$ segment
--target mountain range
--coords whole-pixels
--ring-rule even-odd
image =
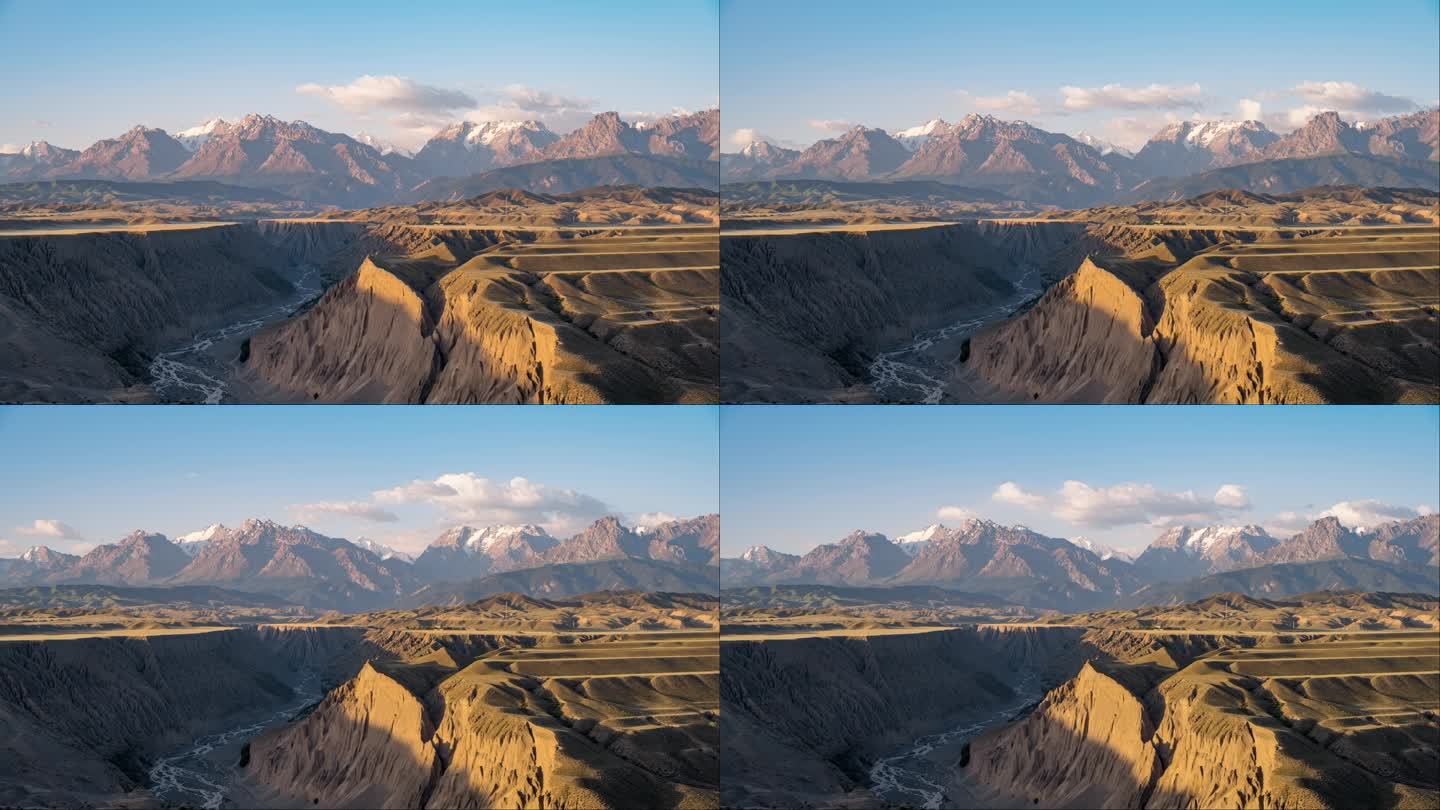
[[[248,519],[233,530],[217,524],[172,540],[160,534],[136,531],[116,542],[99,545],[83,555],[67,554],[36,545],[16,558],[0,560],[0,586],[83,584],[122,586],[210,586],[282,596],[294,604],[351,609],[388,606],[423,589],[447,582],[459,591],[485,589],[465,582],[514,573],[516,582],[550,580],[549,596],[606,589],[605,582],[615,581],[615,566],[631,566],[628,585],[659,591],[680,582],[715,584],[719,552],[719,515],[707,515],[691,519],[667,521],[641,531],[626,526],[614,517],[602,518],[575,535],[561,540],[535,525],[474,527],[462,525],[445,531],[415,559],[373,541],[327,537],[302,526],[285,526],[268,520]],[[563,569],[557,584],[552,569]]]
[[[1440,589],[1440,515],[1433,514],[1363,530],[1349,529],[1333,517],[1323,517],[1289,538],[1275,538],[1260,526],[1175,527],[1165,531],[1134,559],[1085,538],[1070,540],[1048,537],[1021,526],[1003,526],[987,520],[969,519],[953,529],[940,524],[890,540],[881,534],[856,531],[835,542],[820,545],[801,555],[779,552],[762,545],[749,547],[740,556],[721,560],[722,584],[727,588],[767,585],[811,584],[841,586],[879,586],[922,585],[993,594],[1041,607],[1064,609],[1103,606],[1146,592],[1158,592],[1157,586],[1246,571],[1253,575],[1232,577],[1228,584],[1275,581],[1262,571],[1285,567],[1285,586],[1317,591],[1345,579],[1335,573],[1350,564],[1370,572],[1390,571],[1394,582],[1426,577]],[[1309,571],[1294,566],[1322,561],[1331,565]]]
[[[649,159],[704,163],[719,159],[719,112],[715,109],[631,125],[614,112],[600,113],[580,128],[560,135],[537,121],[457,122],[438,131],[413,155],[363,133],[358,136],[328,132],[301,121],[284,121],[268,115],[250,114],[232,123],[218,118],[173,134],[139,125],[118,136],[103,139],[82,150],[64,149],[39,140],[0,157],[0,182],[70,179],[145,181],[206,180],[278,190],[297,199],[324,204],[376,204],[401,199],[426,181],[444,177],[462,178],[515,166],[625,156],[641,163]]]
[[[1397,171],[1404,182],[1429,188],[1440,186],[1435,163],[1440,157],[1439,110],[1428,110],[1352,125],[1333,112],[1322,112],[1294,131],[1281,135],[1258,121],[1188,121],[1165,126],[1134,154],[1082,133],[1076,137],[1046,131],[1021,121],[1008,121],[974,113],[953,124],[938,119],[893,134],[859,125],[836,137],[821,140],[802,150],[788,149],[763,141],[754,141],[735,153],[720,156],[724,182],[782,179],[879,180],[929,180],[1001,190],[1017,198],[1040,204],[1087,205],[1115,199],[1149,181],[1190,176],[1237,166],[1347,156],[1362,157],[1350,182],[1366,183],[1366,175]],[[1315,185],[1302,165],[1291,164],[1288,171],[1266,187],[1247,190],[1281,192]]]

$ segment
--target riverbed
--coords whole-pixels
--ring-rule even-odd
[[[319,268],[305,265],[294,282],[295,291],[280,304],[247,314],[233,322],[222,327],[201,332],[181,347],[155,355],[149,366],[150,384],[158,399],[163,402],[217,404],[225,400],[241,343],[267,324],[288,318],[299,307],[322,292]]]
[[[157,798],[168,804],[199,807],[211,810],[237,806],[231,797],[241,749],[246,742],[267,729],[288,721],[306,707],[318,701],[323,695],[319,677],[314,673],[305,673],[294,686],[294,697],[282,707],[257,720],[247,721],[225,731],[198,738],[181,750],[157,760],[149,771],[150,788]]]
[[[897,753],[877,760],[870,769],[870,789],[879,797],[890,802],[934,810],[944,807],[947,799],[943,785],[947,781],[947,774],[958,762],[963,745],[983,731],[1006,722],[1044,696],[1039,679],[1034,673],[1028,673],[1014,686],[1015,698],[981,715],[967,719],[948,731],[918,738]]]
[[[901,348],[878,354],[868,368],[870,386],[882,401],[927,404],[940,404],[945,396],[949,361],[957,354],[961,343],[987,324],[1008,318],[1043,291],[1043,280],[1038,266],[1026,265],[1014,282],[1014,292],[999,303],[961,314],[957,320],[941,328],[920,333]]]

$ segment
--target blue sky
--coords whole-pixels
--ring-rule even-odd
[[[956,525],[967,511],[1004,524],[1023,524],[1054,537],[1084,536],[1100,543],[1137,551],[1172,523],[1257,523],[1287,535],[1327,511],[1352,524],[1409,516],[1436,507],[1440,491],[1440,409],[1429,407],[1241,407],[1115,406],[923,407],[880,406],[760,407],[727,407],[721,415],[723,549],[731,557],[753,543],[798,553],[861,528],[893,536],[939,522]]]
[[[175,132],[216,116],[232,119],[254,111],[303,120],[332,131],[365,131],[416,146],[429,129],[464,116],[539,116],[554,128],[569,129],[592,111],[615,110],[632,115],[711,107],[717,102],[717,0],[615,0],[602,3],[561,0],[519,3],[454,0],[404,4],[358,0],[311,2],[260,0],[232,3],[156,0],[114,3],[43,0],[0,0],[0,144],[21,144],[40,138],[68,148],[82,148],[141,123]],[[362,76],[402,78],[412,84],[369,95],[353,84]],[[300,93],[295,89],[309,83],[342,91]],[[426,88],[461,94],[474,102],[422,91]]]
[[[332,407],[26,406],[0,410],[0,556],[12,556],[37,542],[72,551],[115,540],[137,527],[174,537],[218,522],[233,526],[250,516],[304,524],[331,536],[366,537],[416,551],[450,525],[528,521],[548,523],[555,532],[570,532],[606,512],[637,520],[650,511],[685,517],[717,511],[717,411],[700,407],[401,407]],[[437,481],[454,490],[454,495],[436,495]]]
[[[850,0],[721,0],[722,88],[727,136],[744,129],[775,140],[807,144],[856,122],[892,130],[916,125],[938,116],[953,122],[969,112],[982,112],[1071,133],[1081,130],[1135,147],[1172,118],[1257,116],[1281,131],[1306,117],[1310,108],[1334,108],[1350,117],[1369,118],[1401,111],[1411,102],[1433,105],[1440,92],[1437,0],[1404,0],[1368,5],[1332,0],[1213,0],[1199,5],[1128,0],[1088,3],[1054,0],[957,2],[917,0],[893,6]]]

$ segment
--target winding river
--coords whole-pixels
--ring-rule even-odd
[[[1043,287],[1038,266],[1025,266],[1020,276],[1014,280],[1015,292],[1001,303],[941,328],[921,333],[909,344],[899,349],[879,354],[868,368],[871,387],[884,399],[925,404],[940,404],[945,392],[944,369],[928,352],[942,342],[968,336],[987,324],[1011,316],[1020,306],[1042,292]]]
[[[208,810],[217,810],[225,805],[227,786],[235,770],[238,754],[228,758],[215,752],[220,749],[245,741],[270,727],[287,721],[304,708],[318,701],[323,695],[319,677],[314,673],[306,673],[294,687],[294,699],[270,715],[223,732],[198,738],[184,751],[158,759],[148,772],[151,790],[158,799],[171,804],[202,807]]]
[[[298,306],[322,292],[318,267],[304,266],[299,277],[293,280],[294,294],[277,306],[220,328],[199,333],[187,345],[155,356],[149,366],[150,385],[163,402],[218,404],[224,400],[233,355],[221,350],[236,341],[252,334],[267,324],[287,318]]]
[[[941,782],[945,778],[942,772],[951,765],[938,763],[929,756],[939,748],[954,749],[981,732],[1008,721],[1018,712],[1039,700],[1044,695],[1035,673],[1028,673],[1015,686],[1015,699],[984,717],[944,732],[919,738],[913,741],[910,747],[899,753],[876,761],[869,772],[871,790],[885,800],[935,810],[942,807],[946,798]]]

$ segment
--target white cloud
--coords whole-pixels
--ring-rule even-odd
[[[368,521],[389,523],[398,521],[398,516],[374,504],[361,501],[323,501],[311,503],[295,505],[290,508],[303,519],[313,520],[320,516],[332,515],[355,518]]]
[[[661,511],[657,512],[647,512],[637,515],[630,521],[633,526],[643,529],[652,529],[660,524],[672,522],[679,519],[676,515],[666,512]]]
[[[809,126],[815,129],[828,132],[844,132],[849,130],[856,126],[853,122],[837,119],[813,119],[808,122]]]
[[[1292,511],[1283,511],[1263,522],[1263,527],[1270,534],[1277,537],[1284,538],[1300,533],[1313,521],[1312,517],[1303,513]]]
[[[961,95],[967,99],[969,104],[979,110],[990,112],[1000,112],[1012,115],[1031,116],[1040,114],[1041,106],[1037,99],[1025,92],[1017,90],[1009,90],[1005,94],[996,96],[979,96],[971,94],[965,91],[961,91]]]
[[[590,109],[594,103],[594,99],[564,96],[519,84],[512,84],[503,89],[502,94],[512,106],[527,110],[552,112],[561,110],[582,109]]]
[[[968,519],[978,518],[978,513],[968,508],[959,506],[947,505],[939,508],[936,512],[937,517],[942,520],[954,521],[958,521],[962,522]]]
[[[1235,484],[1224,484],[1216,492],[1213,499],[1215,503],[1221,507],[1240,510],[1250,507],[1250,501],[1243,487]]]
[[[376,503],[395,504],[428,504],[439,508],[453,521],[487,523],[511,523],[532,522],[548,526],[571,526],[603,516],[609,510],[602,501],[574,490],[554,487],[534,482],[522,477],[499,481],[466,472],[444,474],[432,480],[419,480],[373,493],[372,498]]]
[[[1261,102],[1247,98],[1241,98],[1237,105],[1237,116],[1243,120],[1253,120],[1257,121],[1262,119],[1262,106]]]
[[[1065,86],[1061,88],[1064,107],[1069,110],[1082,111],[1103,108],[1200,109],[1202,91],[1199,84],[1192,83],[1188,85],[1151,84],[1143,87],[1128,87],[1117,84],[1109,84],[1095,88]]]
[[[1145,483],[1124,483],[1106,487],[1096,487],[1077,480],[1066,480],[1056,494],[1048,495],[1028,491],[1014,482],[1005,482],[996,489],[991,499],[1036,511],[1046,511],[1070,523],[1091,528],[1111,528],[1127,525],[1165,526],[1218,520],[1249,507],[1249,498],[1241,485],[1224,484],[1208,499],[1191,491],[1167,492]]]
[[[61,521],[52,519],[38,519],[33,521],[31,525],[15,528],[16,533],[24,536],[48,538],[66,540],[78,540],[83,538],[79,532],[69,525]]]
[[[738,128],[728,138],[730,144],[738,149],[744,148],[752,143],[759,142],[771,140],[765,136],[758,133],[758,131],[752,128]]]
[[[1007,503],[1033,510],[1043,508],[1047,502],[1044,496],[1026,491],[1017,483],[1008,481],[1001,484],[992,495],[992,499],[1003,503]]]
[[[1142,118],[1130,116],[1122,116],[1111,119],[1102,125],[1101,130],[1106,139],[1117,145],[1134,150],[1139,149],[1155,134],[1168,124],[1179,118],[1171,114],[1163,117],[1150,117]]]
[[[1411,99],[1386,94],[1363,87],[1353,82],[1327,81],[1305,81],[1292,88],[1292,92],[1308,104],[1325,109],[1361,113],[1391,113],[1406,112],[1416,108],[1417,104]]]
[[[1317,517],[1334,517],[1347,527],[1367,529],[1399,520],[1409,520],[1424,514],[1420,509],[1397,505],[1388,504],[1372,499],[1353,501],[1342,501],[1321,512]]]
[[[363,75],[348,84],[326,86],[315,83],[307,83],[296,87],[296,92],[323,98],[354,112],[362,112],[378,109],[417,113],[436,113],[459,109],[476,105],[478,101],[464,92],[422,84],[404,77]]]

